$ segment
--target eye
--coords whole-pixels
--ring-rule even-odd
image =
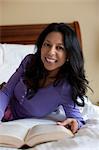
[[[48,43],[46,42],[45,42],[43,43],[43,47],[47,47],[45,48],[50,47],[52,46]]]
[[[61,50],[64,51],[64,47],[62,46],[57,46],[56,48],[57,50]]]

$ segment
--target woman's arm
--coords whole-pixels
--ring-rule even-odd
[[[62,93],[61,92],[63,100],[63,101],[62,105],[66,115],[66,120],[63,120],[65,121],[58,123],[64,126],[69,126],[74,133],[78,131],[77,130],[81,128],[85,122],[80,112],[79,108],[74,102],[72,99],[72,95],[71,92],[72,94],[72,89],[70,85],[68,83],[64,83]]]
[[[79,110],[79,107],[78,109],[76,105],[75,107],[69,106],[68,105],[64,107],[65,113],[66,115],[66,119],[64,121],[60,122],[57,123],[66,127],[69,127],[72,131],[73,133],[77,132],[77,130],[81,128],[85,123],[85,122]]]
[[[0,94],[0,121],[4,115],[4,112],[9,103],[9,101],[13,94],[14,89],[16,85],[20,79],[20,78],[23,74],[24,73],[26,64],[30,57],[29,56],[29,55],[25,57],[22,61],[20,65],[16,71],[11,77],[3,88],[1,89]]]

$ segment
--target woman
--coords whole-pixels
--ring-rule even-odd
[[[57,109],[61,105],[65,112],[66,116],[65,120],[61,122],[59,120],[58,124],[65,126],[69,126],[73,133],[77,132],[78,129],[85,123],[79,111],[78,106],[84,106],[84,100],[83,96],[85,96],[87,89],[88,82],[85,77],[84,62],[80,46],[75,33],[69,26],[63,23],[52,23],[47,26],[45,30],[41,33],[36,43],[37,52],[33,55],[31,54],[25,57],[21,63],[19,67],[6,84],[2,89],[0,93],[0,118],[2,121],[6,120],[10,120],[24,118],[29,118],[34,117],[39,118],[43,118],[49,115]],[[77,102],[77,97],[80,97],[81,102]],[[7,117],[8,114],[8,119]]]

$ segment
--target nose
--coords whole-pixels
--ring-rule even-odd
[[[54,55],[56,52],[55,46],[51,46],[49,52],[50,55]]]

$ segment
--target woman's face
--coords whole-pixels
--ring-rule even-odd
[[[46,70],[51,71],[56,70],[56,73],[65,62],[66,60],[67,55],[66,57],[66,54],[65,47],[64,47],[62,34],[59,32],[53,32],[49,33],[45,39],[41,48],[41,59],[44,65],[45,69],[48,69]]]

